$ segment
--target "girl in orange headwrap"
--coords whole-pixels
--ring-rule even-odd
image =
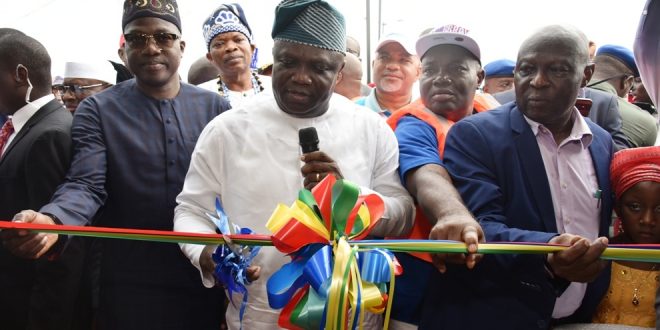
[[[660,146],[652,147],[625,149],[616,153],[612,161],[610,172],[612,185],[616,198],[615,210],[620,219],[621,228],[619,234],[611,240],[612,243],[629,244],[660,244]],[[621,324],[655,328],[656,315],[654,305],[655,295],[658,288],[660,272],[660,265],[651,263],[620,261],[614,261],[612,265],[611,281],[608,292],[599,305],[593,319],[593,323]]]

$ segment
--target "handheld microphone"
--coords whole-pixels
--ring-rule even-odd
[[[303,128],[299,130],[299,143],[301,147],[303,155],[304,154],[320,150],[319,149],[318,146],[319,141],[317,133],[315,127],[306,127],[308,128]]]

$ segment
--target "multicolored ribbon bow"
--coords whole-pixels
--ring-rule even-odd
[[[281,327],[292,329],[340,329],[361,327],[365,311],[376,313],[386,312],[385,321],[387,326],[392,298],[386,295],[386,282],[390,283],[389,292],[393,292],[395,275],[401,274],[401,268],[391,252],[383,249],[360,250],[359,241],[367,236],[384,212],[384,205],[381,198],[374,194],[361,196],[357,185],[345,180],[337,180],[330,174],[314,188],[313,192],[303,189],[291,207],[280,204],[273,213],[266,226],[272,233],[273,244],[278,250],[291,256],[292,260],[269,278],[267,288],[270,306],[276,309],[283,308],[278,322]],[[349,245],[348,240],[357,241],[353,246]]]
[[[261,246],[251,246],[232,244],[225,238],[225,243],[218,246],[212,256],[213,260],[216,264],[214,275],[227,291],[231,302],[233,303],[232,297],[234,292],[241,293],[243,297],[239,311],[239,318],[241,321],[241,329],[243,316],[247,305],[248,297],[248,289],[245,287],[251,283],[247,276],[247,269],[260,250]],[[242,228],[230,222],[224,211],[220,199],[216,197],[216,216],[208,214],[209,217],[214,223],[223,236],[227,238],[231,235],[236,234],[248,235],[252,234],[252,230],[248,228]]]

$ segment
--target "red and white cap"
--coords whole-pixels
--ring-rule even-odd
[[[434,29],[425,35],[423,35],[416,41],[416,51],[421,60],[427,51],[436,46],[449,44],[450,45],[456,45],[464,48],[474,55],[480,62],[480,49],[476,41],[469,36],[468,35],[469,30],[459,26],[451,24]]]

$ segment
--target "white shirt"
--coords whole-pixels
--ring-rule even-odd
[[[50,92],[48,94],[36,100],[30,102],[25,105],[16,111],[13,115],[8,117],[11,119],[14,131],[9,137],[6,144],[4,145],[3,150],[0,150],[0,155],[2,155],[4,151],[10,145],[13,140],[28,121],[38,110],[46,104],[54,99],[54,97]]]
[[[278,203],[289,205],[296,200],[298,192],[303,186],[298,135],[299,129],[314,126],[319,136],[319,148],[336,161],[345,178],[361,186],[362,193],[369,193],[371,188],[383,197],[386,208],[385,216],[372,233],[378,236],[396,236],[409,231],[412,226],[414,210],[412,199],[401,184],[397,174],[398,162],[398,146],[393,132],[377,114],[360,107],[336,93],[332,96],[329,109],[325,114],[314,118],[301,118],[293,117],[280,110],[272,94],[261,94],[252,98],[240,108],[235,108],[220,115],[207,125],[197,143],[183,189],[177,200],[179,204],[175,211],[174,226],[175,231],[214,233],[215,227],[205,214],[215,214],[215,197],[220,196],[229,220],[243,227],[248,227],[258,234],[271,234],[264,226]],[[279,311],[269,308],[266,291],[266,283],[269,277],[290,259],[272,247],[263,247],[252,264],[261,266],[261,277],[249,286],[249,301],[243,321],[243,329],[276,329]],[[227,322],[230,329],[238,329],[241,295],[233,294],[234,305],[228,304]],[[202,245],[180,244],[184,253],[198,269]],[[204,286],[211,287],[214,282],[211,277],[203,277]]]
[[[241,92],[229,90],[227,97],[229,102],[233,108],[237,108],[241,106],[247,100],[251,97],[263,93],[272,93],[272,82],[271,77],[268,76],[258,75],[259,82],[261,82],[261,85],[264,89],[261,93],[255,94],[253,89],[246,91]],[[198,85],[198,87],[212,91],[218,93],[218,79],[213,79]]]

